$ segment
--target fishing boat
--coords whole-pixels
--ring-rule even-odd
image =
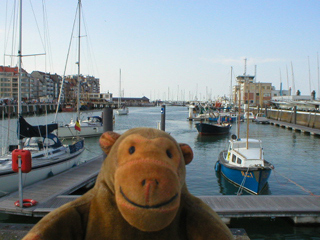
[[[118,108],[116,109],[116,113],[119,115],[127,115],[129,113],[129,109],[126,106],[122,105],[121,104],[121,94],[122,96],[121,91],[121,68],[120,70],[119,86],[119,93],[118,104]]]
[[[254,121],[255,119],[255,117],[253,113],[251,112],[245,112],[243,118],[244,121]]]
[[[219,113],[215,115],[217,116],[209,116],[209,119],[207,119],[211,122],[218,122],[219,120],[223,122],[226,122],[231,123],[236,122],[237,118],[237,114],[236,113],[226,112],[219,112]]]
[[[220,123],[222,124],[216,123],[218,124],[211,123],[207,123],[199,122],[201,123],[196,123],[195,126],[200,135],[217,135],[228,134],[230,131],[232,125],[229,123]]]
[[[229,142],[229,146],[227,150],[220,152],[218,160],[215,166],[215,170],[222,173],[227,179],[242,189],[254,194],[259,194],[266,185],[272,170],[274,168],[273,165],[264,159],[264,154],[261,140],[251,139],[231,139]]]
[[[272,170],[274,166],[264,159],[264,151],[262,147],[262,142],[263,141],[249,138],[249,114],[247,114],[247,123],[246,139],[239,138],[234,134],[229,141],[229,146],[227,150],[221,151],[215,166],[215,171],[220,172],[228,180],[239,187],[237,195],[242,194],[242,190],[246,190],[250,193],[259,194],[266,185]],[[239,137],[240,127],[240,122],[239,120],[237,129]],[[240,120],[240,111],[237,119]],[[247,113],[249,108],[247,106]],[[240,100],[239,105],[240,107]]]

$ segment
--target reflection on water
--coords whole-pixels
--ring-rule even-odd
[[[212,142],[228,139],[230,138],[230,135],[229,134],[223,135],[202,135],[198,134],[197,139],[198,142]]]

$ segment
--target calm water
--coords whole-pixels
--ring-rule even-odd
[[[269,179],[269,184],[262,194],[283,195],[306,195],[311,194],[320,195],[320,190],[318,186],[320,181],[320,160],[319,137],[269,125],[250,123],[250,137],[262,140],[265,153],[265,158],[276,167]],[[166,131],[172,135],[178,142],[189,144],[194,152],[194,159],[187,167],[187,184],[190,192],[196,196],[225,195],[235,195],[238,189],[223,178],[215,173],[214,166],[220,151],[227,147],[229,136],[200,136],[195,128],[194,123],[187,120],[188,114],[188,107],[172,107],[168,106],[166,110]],[[314,227],[295,227],[285,219],[264,219],[239,219],[232,221],[230,227],[237,228],[244,228],[251,239],[320,239],[320,228]],[[161,119],[160,107],[150,108],[131,108],[128,116],[115,116],[115,122],[114,131],[121,133],[131,128],[138,127],[151,127],[156,128]],[[87,138],[86,143],[86,150],[82,157],[84,161],[100,153],[98,138]],[[25,118],[30,124],[42,124],[53,121],[54,117],[52,113],[47,116]],[[0,222],[25,221],[25,218],[12,217],[5,215],[0,215]],[[61,113],[58,120],[68,122],[73,115],[72,113]],[[240,137],[245,138],[246,123],[241,123],[240,132]],[[7,133],[7,119],[2,124],[2,135]],[[95,113],[90,112],[84,113],[82,119],[89,115],[101,115],[101,111]],[[15,128],[11,128],[12,139],[14,139]],[[234,125],[231,132],[236,133],[238,128]],[[10,121],[15,123],[16,119]]]

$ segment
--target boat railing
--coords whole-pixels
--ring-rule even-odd
[[[229,151],[224,151],[223,153],[222,151],[222,155],[225,160],[228,152]]]

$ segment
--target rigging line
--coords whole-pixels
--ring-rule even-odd
[[[48,54],[49,66],[51,70],[52,68],[52,72],[55,72],[52,58],[52,53],[50,41],[50,34],[48,24],[48,20],[46,8],[45,0],[42,0],[43,15],[44,29],[44,34],[46,46],[46,49],[48,50]]]
[[[8,22],[7,24],[8,16],[8,2],[9,0],[6,1],[6,5],[5,20],[5,24],[4,39],[4,46],[3,44],[4,49],[4,54],[5,52],[6,52],[7,38],[7,28]],[[5,63],[5,53],[3,57],[3,61],[5,67],[6,64]]]
[[[244,177],[240,186],[239,187],[237,194],[237,195],[241,195],[242,194],[242,190],[243,190],[247,175],[249,171],[249,167],[250,168],[249,166]]]
[[[286,179],[292,183],[299,187],[304,191],[308,193],[313,196],[317,196],[320,197],[320,195],[315,195],[314,193],[307,189],[302,186],[289,178],[280,173],[274,169],[272,170],[278,173],[278,174]]]
[[[74,30],[75,28],[77,12],[78,12],[78,7],[77,7],[72,29],[71,34],[68,50],[66,59],[65,66],[63,74],[63,77],[61,81],[60,91],[58,100],[57,107],[54,119],[54,122],[56,122],[59,108],[61,101],[61,96],[63,92],[63,88],[65,79],[66,71],[69,58],[71,46],[72,41],[73,37]]]
[[[12,32],[11,49],[11,50],[12,55],[15,51],[14,47],[16,46],[16,40],[17,38],[15,36],[16,32],[15,28],[16,24],[16,15],[18,10],[16,4],[17,1],[15,0],[14,3],[12,19]],[[11,58],[10,64],[12,67],[13,63],[13,58]]]
[[[89,71],[93,72],[93,76],[96,68],[97,71],[97,67],[98,65],[95,58],[94,53],[92,49],[91,39],[90,36],[85,19],[84,13],[82,7],[82,16],[84,27],[86,33],[87,39],[87,45],[88,59],[90,60],[91,64],[90,63],[91,70]],[[94,64],[91,63],[93,63],[94,61]]]
[[[41,35],[38,23],[34,10],[31,0],[29,0],[31,8],[34,18],[36,25],[39,35],[41,42],[43,46],[44,50],[46,50],[45,45],[43,39],[43,37]]]

